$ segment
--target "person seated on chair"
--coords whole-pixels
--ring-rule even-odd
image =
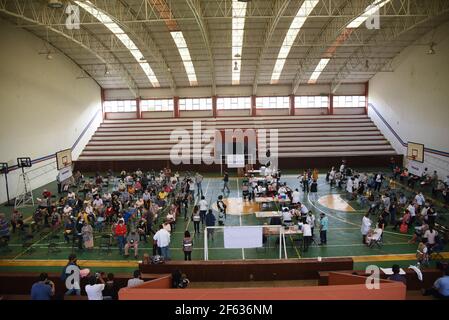
[[[380,241],[383,231],[382,227],[381,225],[377,225],[377,226],[374,230],[370,230],[367,235],[366,238],[367,244],[370,248],[377,240],[377,242]]]
[[[432,288],[423,291],[423,295],[432,295],[436,298],[441,299],[449,299],[449,269],[447,266],[444,271],[444,275],[436,280],[434,283]]]
[[[137,260],[138,256],[138,252],[139,236],[135,230],[132,230],[129,234],[126,239],[125,250],[125,257],[129,257],[129,249],[130,247],[134,248],[135,254],[134,252],[134,256]]]
[[[23,220],[23,215],[16,209],[14,209],[12,214],[11,217],[12,232],[15,233],[16,228],[19,227],[20,230],[23,231],[23,227],[24,223]]]
[[[421,241],[418,245],[417,251],[416,253],[416,257],[418,265],[428,264],[429,257],[428,250],[427,246],[422,242]]]
[[[55,230],[59,228],[61,224],[61,215],[57,212],[56,208],[54,208],[52,214],[51,212],[50,220],[50,224],[52,229]]]
[[[402,224],[409,224],[410,222],[411,217],[410,212],[407,208],[403,216],[400,220],[396,221],[395,226],[394,224],[393,230],[396,230],[398,226],[400,226]]]
[[[69,236],[72,236],[72,240],[75,240],[74,231],[75,233],[75,218],[73,217],[67,217],[65,218],[64,227],[64,233],[63,231],[65,241],[66,241],[68,245],[70,242]]]
[[[428,224],[424,222],[421,226],[415,226],[415,231],[413,235],[411,240],[407,243],[416,243],[417,240],[421,240],[422,239],[425,232],[429,229],[429,225]]]
[[[400,266],[396,264],[395,263],[392,267],[393,275],[390,276],[386,279],[393,281],[401,282],[405,284],[405,286],[407,282],[405,277],[402,275],[400,275]]]
[[[10,240],[10,235],[9,224],[4,213],[0,213],[0,238],[5,240],[8,241]]]
[[[429,225],[429,229],[424,232],[423,237],[426,241],[425,242],[430,252],[431,252],[433,248],[436,244],[437,243],[436,238],[438,236],[438,232],[435,230],[433,225]]]

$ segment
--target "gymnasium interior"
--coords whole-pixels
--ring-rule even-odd
[[[102,295],[114,300],[432,300],[446,299],[441,282],[448,283],[449,233],[449,0],[10,0],[0,0],[0,289],[1,300],[34,300],[32,289],[37,282],[52,288],[51,300],[91,300],[85,288],[95,283],[114,283],[115,293]],[[80,270],[78,287],[68,288],[64,276],[69,262]],[[374,291],[368,285],[374,271],[381,286]],[[128,285],[132,278],[139,278],[137,286]]]

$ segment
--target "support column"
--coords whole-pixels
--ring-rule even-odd
[[[178,96],[174,96],[173,98],[174,106],[174,118],[178,118],[180,117],[179,106],[179,98]]]
[[[140,97],[137,97],[136,100],[136,109],[137,119],[141,119],[140,101],[141,101]]]
[[[105,95],[105,91],[102,87],[101,89],[101,101],[102,115],[102,119],[105,120],[105,115],[106,117],[105,113],[104,108]]]
[[[256,97],[255,95],[251,95],[251,116],[256,116]]]
[[[289,97],[290,112],[290,116],[294,116],[295,114],[295,96],[294,94],[290,94]]]
[[[213,113],[212,115],[215,119],[217,116],[217,97],[218,96],[214,95],[212,97],[212,113]]]
[[[369,88],[369,83],[368,80],[365,84],[365,114],[368,114],[368,104]]]
[[[331,94],[333,93],[329,94],[329,111],[328,109],[329,115],[333,115],[334,114],[333,103],[333,94]]]

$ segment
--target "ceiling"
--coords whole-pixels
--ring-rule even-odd
[[[330,61],[318,79],[317,84],[330,84],[334,87],[346,82],[366,82],[379,71],[390,71],[392,59],[408,46],[449,19],[449,0],[392,0],[380,9],[380,29],[369,30],[363,25],[356,29],[342,41],[335,45],[348,23],[361,14],[375,0],[320,0],[301,28],[288,55],[277,85],[291,85],[291,93],[295,94],[300,84],[306,84],[317,64],[330,48],[335,49]],[[198,87],[210,87],[213,94],[217,86],[232,86],[233,59],[232,54],[232,0],[91,0],[92,4],[113,19],[135,43],[153,70],[161,88],[171,88],[174,94],[177,89],[191,86],[178,50],[170,34],[170,23],[183,33],[194,66]],[[105,89],[128,88],[137,95],[138,90],[153,87],[138,62],[110,30],[86,11],[80,8],[80,29],[68,29],[65,24],[67,16],[64,8],[56,9],[48,7],[47,0],[0,0],[0,17],[18,25],[46,41],[56,50],[70,58],[89,76]],[[252,0],[247,3],[241,59],[240,86],[252,86],[253,94],[257,94],[257,86],[270,84],[271,77],[281,45],[293,19],[304,0]],[[74,1],[63,1],[66,6]],[[161,13],[161,5],[166,9]]]

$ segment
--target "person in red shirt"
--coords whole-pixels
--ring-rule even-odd
[[[44,189],[42,195],[44,198],[50,198],[51,196],[51,192],[46,189]]]
[[[118,223],[115,228],[115,235],[117,238],[119,249],[120,254],[122,255],[124,251],[125,242],[125,238],[127,233],[127,228],[125,224],[123,219],[119,219]]]

